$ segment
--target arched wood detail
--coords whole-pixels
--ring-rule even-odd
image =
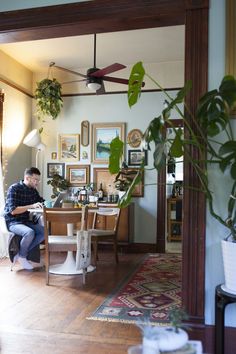
[[[86,2],[17,11],[6,12],[1,14],[0,31],[0,42],[9,42],[87,34],[166,26],[185,24],[186,28],[185,59],[185,79],[191,79],[194,87],[188,97],[187,102],[193,112],[201,94],[207,90],[208,58],[208,14],[209,0],[136,0],[135,4],[129,0],[96,0]],[[185,192],[183,206],[184,210],[183,245],[183,303],[193,324],[204,324],[204,317],[205,245],[205,198],[201,195],[189,190]],[[190,165],[184,164],[184,174],[185,183],[190,185],[198,181]],[[201,328],[196,337],[205,342],[204,333]],[[158,211],[158,219],[163,217]],[[196,151],[191,152],[197,158]]]

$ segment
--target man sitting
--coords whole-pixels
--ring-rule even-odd
[[[7,193],[6,202],[4,210],[4,215],[9,232],[10,231],[17,235],[21,236],[19,253],[14,258],[14,262],[19,261],[23,268],[31,271],[33,268],[32,264],[27,259],[30,250],[41,243],[44,239],[44,227],[40,224],[29,219],[29,213],[28,209],[35,208],[41,208],[44,200],[39,194],[37,190],[37,187],[40,182],[40,172],[36,167],[26,168],[24,175],[24,179],[10,186]]]

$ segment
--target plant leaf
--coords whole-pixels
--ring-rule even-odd
[[[141,92],[142,84],[145,73],[145,71],[143,67],[142,62],[137,62],[133,67],[129,78],[128,91],[128,101],[129,107],[132,107],[137,101],[140,96]]]
[[[111,174],[114,174],[119,172],[120,168],[120,160],[123,154],[123,149],[124,145],[123,141],[120,140],[118,136],[111,141],[110,147],[109,166],[109,170]]]

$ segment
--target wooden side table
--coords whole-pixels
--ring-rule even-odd
[[[224,354],[224,326],[225,312],[225,308],[228,304],[235,303],[236,303],[236,294],[231,294],[223,290],[222,291],[221,285],[217,285],[215,291],[215,354]]]

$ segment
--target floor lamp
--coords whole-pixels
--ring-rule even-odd
[[[23,142],[24,144],[30,147],[36,148],[37,149],[36,156],[36,167],[39,168],[38,163],[39,157],[39,153],[45,149],[45,144],[42,143],[40,135],[37,129],[33,129],[24,139]],[[41,168],[41,173],[43,176],[43,168]],[[41,194],[42,192],[42,183],[41,185]]]

